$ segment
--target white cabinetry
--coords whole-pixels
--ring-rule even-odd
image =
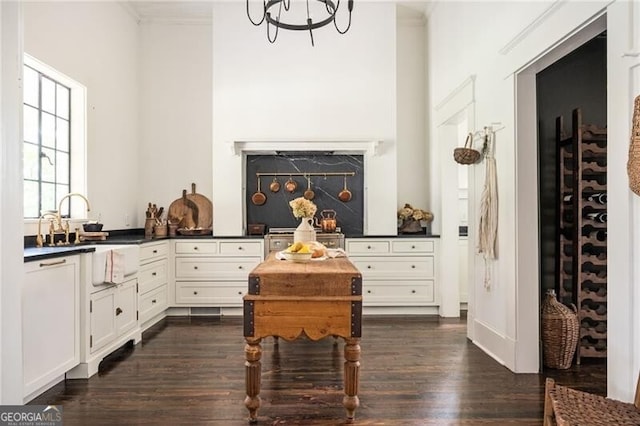
[[[360,271],[363,277],[363,306],[384,306],[388,307],[407,306],[434,306],[438,305],[436,282],[436,266],[437,240],[426,238],[364,238],[360,239],[346,239],[346,249],[350,259]]]
[[[126,276],[124,282],[119,284],[111,284],[105,283],[97,285],[92,284],[92,254],[87,254],[82,257],[81,275],[83,279],[83,283],[80,288],[81,300],[80,308],[81,332],[80,364],[67,373],[67,378],[88,378],[97,373],[100,362],[108,355],[130,341],[137,343],[141,340],[141,333],[138,321],[138,278],[137,273]]]
[[[25,263],[25,275],[22,298],[23,332],[23,394],[25,403],[63,379],[66,372],[77,365],[80,360],[80,278],[79,273],[80,257],[75,255],[66,257],[50,259]]]
[[[168,261],[169,245],[168,241],[162,241],[143,244],[140,249],[140,268],[138,274],[139,294],[138,301],[139,321],[142,332],[158,321],[165,317],[168,306]]]
[[[242,307],[242,296],[246,293],[248,276],[249,272],[263,260],[264,244],[263,240],[239,239],[208,240],[180,240],[174,242],[175,264],[175,306]]]

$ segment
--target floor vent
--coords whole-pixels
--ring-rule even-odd
[[[221,315],[221,311],[219,307],[191,307],[190,310],[191,315],[196,316],[219,316]]]

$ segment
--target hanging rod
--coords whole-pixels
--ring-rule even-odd
[[[258,178],[262,176],[302,176],[306,177],[313,176],[355,176],[355,172],[295,172],[291,173],[279,172],[257,172],[256,175]]]

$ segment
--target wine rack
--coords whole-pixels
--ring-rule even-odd
[[[606,152],[607,136],[606,129],[583,124],[580,108],[572,112],[572,130],[569,138],[564,135],[563,117],[556,118],[556,134],[558,167],[557,180],[559,191],[557,210],[558,223],[557,242],[558,298],[567,305],[573,303],[577,307],[580,326],[579,344],[576,353],[578,364],[581,358],[594,357],[606,357],[607,353],[607,223]]]

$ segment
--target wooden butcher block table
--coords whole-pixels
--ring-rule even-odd
[[[262,338],[270,336],[278,337],[291,341],[303,335],[314,341],[330,336],[339,337],[345,339],[344,356],[344,393],[343,404],[346,409],[348,422],[352,422],[359,403],[358,396],[362,307],[362,275],[346,257],[300,263],[275,259],[275,252],[271,254],[249,274],[248,294],[244,296],[244,335],[245,339],[246,393],[245,404],[249,412],[249,422],[257,423],[257,411],[260,406],[261,361],[262,349],[260,343]]]

